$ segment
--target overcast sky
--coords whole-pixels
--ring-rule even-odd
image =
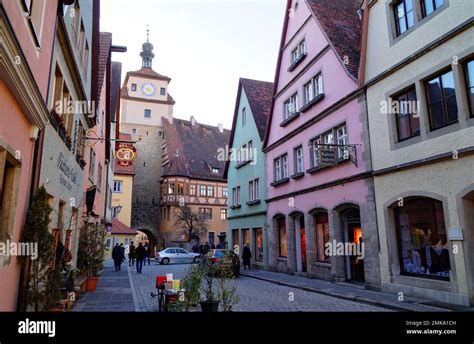
[[[101,0],[101,31],[113,32],[113,44],[128,46],[128,52],[124,54],[114,52],[112,60],[122,62],[122,78],[127,71],[138,70],[141,66],[140,52],[142,43],[146,40],[146,25],[150,25],[150,41],[154,46],[155,57],[152,68],[157,72],[172,78],[169,89],[176,102],[174,109],[174,117],[188,119],[192,115],[201,123],[213,125],[222,122],[227,129],[231,127],[239,77],[273,82],[286,1],[282,0]]]

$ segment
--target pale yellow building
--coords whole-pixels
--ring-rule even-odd
[[[471,94],[474,87],[474,71],[473,24],[474,2],[446,0],[434,2],[381,0],[368,2],[367,51],[365,69],[365,78],[378,226],[379,230],[381,285],[383,291],[406,296],[420,297],[442,303],[467,306],[474,305],[474,115],[474,99]]]
[[[128,166],[123,166],[120,161],[116,159],[114,174],[113,192],[112,201],[112,217],[118,220],[130,228],[131,226],[132,202],[133,182],[135,175],[135,171],[133,162]],[[120,140],[131,141],[131,135],[120,133]]]

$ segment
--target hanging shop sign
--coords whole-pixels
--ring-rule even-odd
[[[117,160],[118,164],[123,167],[128,167],[133,165],[133,160],[137,159],[136,158],[136,149],[131,143],[123,142],[118,142],[116,144],[116,148],[115,153],[114,155]]]
[[[336,162],[336,151],[334,148],[327,146],[320,146],[318,150],[321,164],[335,164]]]

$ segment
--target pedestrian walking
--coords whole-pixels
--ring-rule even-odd
[[[243,261],[244,269],[246,269],[250,270],[251,266],[251,258],[252,256],[251,251],[249,246],[249,242],[246,242],[242,253],[242,257]]]
[[[114,262],[115,270],[116,272],[121,271],[121,266],[122,262],[123,254],[122,250],[119,244],[117,243],[113,249],[112,252],[112,258]]]
[[[124,262],[126,260],[125,255],[125,246],[124,248],[123,243],[120,243],[120,247],[122,255],[122,262]]]
[[[148,265],[150,265],[150,250],[149,243],[145,243],[144,247],[145,251],[145,252],[144,264],[145,266],[148,261]]]
[[[205,255],[209,252],[210,248],[209,244],[207,241],[203,248],[203,255]]]
[[[133,241],[132,241],[130,246],[129,249],[129,266],[132,267],[134,266],[135,260],[135,252],[136,248]]]
[[[140,242],[138,246],[135,251],[137,273],[142,273],[143,263],[144,260],[146,255],[146,251],[145,248],[141,242]]]

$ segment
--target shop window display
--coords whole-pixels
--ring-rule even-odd
[[[263,261],[263,257],[264,253],[263,248],[263,233],[262,228],[259,228],[255,229],[255,260],[258,261]]]
[[[438,201],[426,198],[418,198],[406,202],[402,207],[396,208],[396,216],[399,251],[401,270],[401,274],[415,275],[449,280],[450,268],[449,252],[442,203]]]
[[[326,255],[325,245],[330,242],[330,233],[328,221],[328,213],[320,213],[315,216],[316,229],[317,237],[317,259],[319,262],[330,263],[332,258],[328,255]]]

